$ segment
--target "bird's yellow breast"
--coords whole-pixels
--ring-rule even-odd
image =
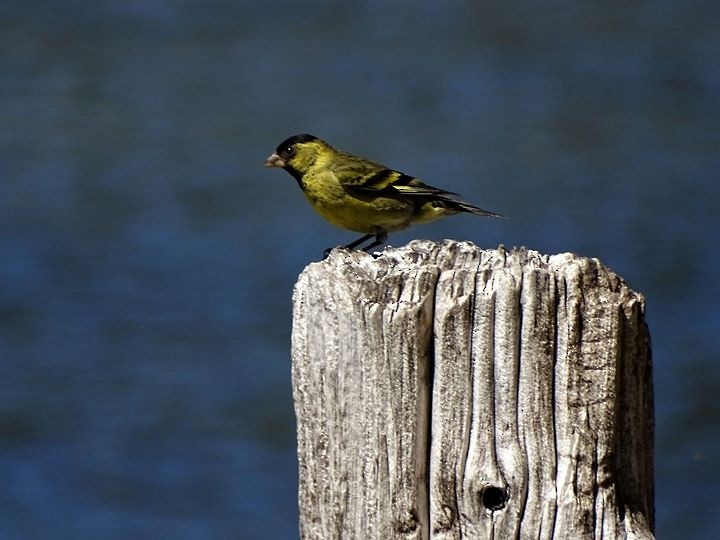
[[[332,172],[325,171],[306,174],[303,180],[303,190],[307,198],[315,210],[324,218],[335,225],[346,229],[364,233],[374,233],[378,227],[388,232],[403,229],[409,226],[414,210],[414,204],[409,201],[396,198],[380,196],[376,194],[362,195],[355,193],[351,193],[342,186]]]

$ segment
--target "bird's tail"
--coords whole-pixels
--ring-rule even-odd
[[[480,216],[504,218],[506,216],[474,206],[464,201],[446,197],[448,198],[443,198],[447,208],[452,211],[465,212]]]

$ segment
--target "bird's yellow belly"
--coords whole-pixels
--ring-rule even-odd
[[[319,197],[311,192],[306,192],[307,197],[314,208],[321,216],[336,226],[361,233],[374,233],[379,228],[389,232],[403,229],[408,227],[413,213],[414,205],[406,201],[376,196],[364,198],[352,196],[345,193],[328,198]]]

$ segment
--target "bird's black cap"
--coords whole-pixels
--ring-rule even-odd
[[[303,133],[288,138],[278,145],[277,149],[278,155],[284,149],[295,144],[300,143],[305,143],[317,140],[319,140],[316,136],[305,133]]]

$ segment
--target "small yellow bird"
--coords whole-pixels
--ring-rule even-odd
[[[310,203],[319,214],[334,225],[365,234],[345,247],[352,250],[374,237],[374,241],[362,249],[367,251],[386,242],[389,232],[405,229],[415,224],[427,222],[443,216],[465,212],[480,216],[503,217],[496,213],[476,207],[462,200],[457,194],[427,185],[419,179],[357,156],[335,149],[326,142],[310,134],[300,134],[291,137],[282,142],[266,160],[265,166],[282,168],[295,178]]]

